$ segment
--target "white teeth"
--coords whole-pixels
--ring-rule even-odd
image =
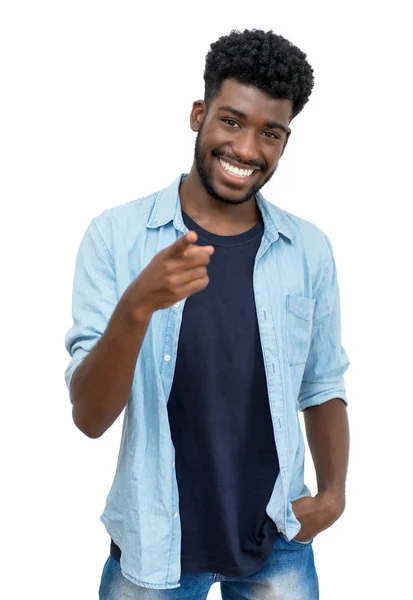
[[[250,176],[254,171],[254,169],[240,169],[229,164],[230,163],[224,162],[221,158],[219,159],[220,163],[225,170],[238,177],[243,178]]]

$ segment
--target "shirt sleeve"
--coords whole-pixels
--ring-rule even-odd
[[[309,352],[298,397],[298,409],[302,411],[309,407],[321,404],[333,398],[341,398],[348,405],[345,387],[344,375],[350,363],[349,359],[341,343],[341,323],[340,300],[336,266],[331,243],[325,235],[329,251],[329,256],[327,266],[320,284],[315,294],[316,301],[314,310],[312,334]]]
[[[72,312],[73,324],[65,336],[65,346],[71,358],[64,375],[70,398],[72,402],[70,385],[73,374],[76,368],[90,351],[104,332],[113,311],[118,301],[114,263],[111,255],[99,231],[94,219],[89,225],[80,244],[76,257],[72,295]]]

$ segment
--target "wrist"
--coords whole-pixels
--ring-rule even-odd
[[[140,304],[132,303],[126,292],[118,304],[116,311],[118,314],[118,318],[128,327],[138,326],[148,324],[152,317],[153,311],[144,305]]]
[[[317,495],[323,503],[328,511],[333,515],[338,518],[344,512],[345,508],[345,491],[333,488],[329,488],[322,491],[319,491]]]
[[[143,294],[138,290],[135,282],[135,286],[130,286],[124,293],[119,303],[119,308],[125,317],[132,325],[137,324],[144,324],[150,321],[154,311],[152,307],[145,303]]]

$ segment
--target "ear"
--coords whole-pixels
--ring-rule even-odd
[[[206,104],[203,100],[198,100],[193,103],[192,110],[190,114],[190,126],[192,130],[196,132],[199,131],[202,122],[205,116],[207,111]]]

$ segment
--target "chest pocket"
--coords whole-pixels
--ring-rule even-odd
[[[296,295],[286,295],[286,330],[287,352],[288,361],[291,366],[300,365],[306,362],[310,345],[313,321],[314,308],[316,300],[312,298],[309,298]]]

